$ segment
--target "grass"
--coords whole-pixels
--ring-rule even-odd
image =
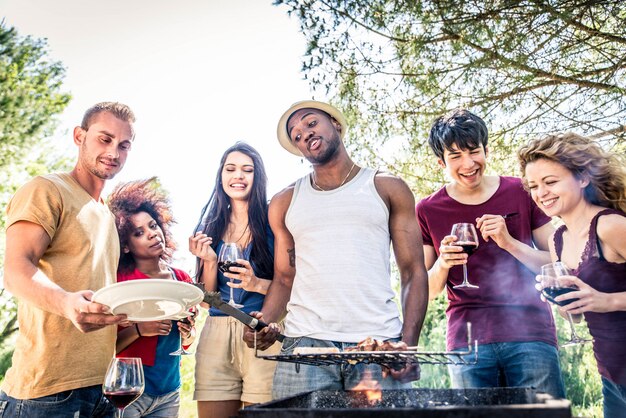
[[[181,379],[182,383],[181,390],[181,405],[179,415],[180,418],[197,418],[197,410],[196,403],[193,399],[194,386],[195,380],[194,374],[195,366],[195,355],[182,356],[181,365]],[[192,346],[188,350],[192,352],[195,352],[200,331],[203,326],[207,316],[207,309],[201,309],[199,314],[196,318],[196,329],[197,333],[196,340]]]

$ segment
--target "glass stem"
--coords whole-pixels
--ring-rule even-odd
[[[579,338],[577,334],[576,333],[574,323],[572,317],[572,316],[568,311],[567,316],[567,318],[570,325],[571,333],[571,340],[578,340]]]
[[[468,283],[467,272],[467,265],[465,264],[463,264],[463,275],[464,279],[463,280],[463,284],[467,284]]]

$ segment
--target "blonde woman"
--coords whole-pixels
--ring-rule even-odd
[[[526,186],[537,205],[548,215],[561,218],[563,225],[553,234],[550,244],[552,260],[564,262],[572,271],[572,275],[562,279],[565,285],[575,285],[579,289],[555,300],[577,299],[559,309],[561,313],[584,314],[590,332],[593,337],[593,348],[603,385],[604,413],[605,418],[621,417],[626,409],[626,304],[626,195],[626,174],[623,164],[614,156],[606,152],[594,141],[573,133],[551,135],[531,142],[520,149],[518,154]]]

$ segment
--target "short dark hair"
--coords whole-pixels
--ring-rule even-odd
[[[451,151],[454,144],[461,150],[471,149],[475,149],[481,146],[486,149],[488,141],[488,130],[486,124],[480,117],[465,109],[457,108],[444,115],[440,116],[433,122],[428,139],[429,144],[434,153],[439,159],[444,160],[444,150]]]
[[[81,124],[81,129],[88,130],[95,116],[103,112],[109,112],[117,118],[132,124],[135,122],[135,116],[132,110],[127,105],[117,102],[102,102],[94,105],[87,110],[84,115]]]

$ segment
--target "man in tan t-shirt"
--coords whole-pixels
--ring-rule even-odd
[[[116,324],[124,320],[126,315],[111,316],[106,306],[91,301],[92,292],[115,282],[120,249],[113,216],[101,196],[106,180],[113,178],[123,167],[134,138],[133,124],[135,120],[133,112],[124,104],[104,101],[87,110],[80,125],[73,130],[73,139],[78,148],[78,159],[71,173],[56,173],[34,178],[18,190],[7,207],[6,253],[4,271],[4,285],[18,300],[19,332],[11,367],[7,372],[0,394],[0,411],[6,416],[50,417],[87,416],[112,416],[113,410],[103,398],[101,388],[108,363],[115,351]]]

